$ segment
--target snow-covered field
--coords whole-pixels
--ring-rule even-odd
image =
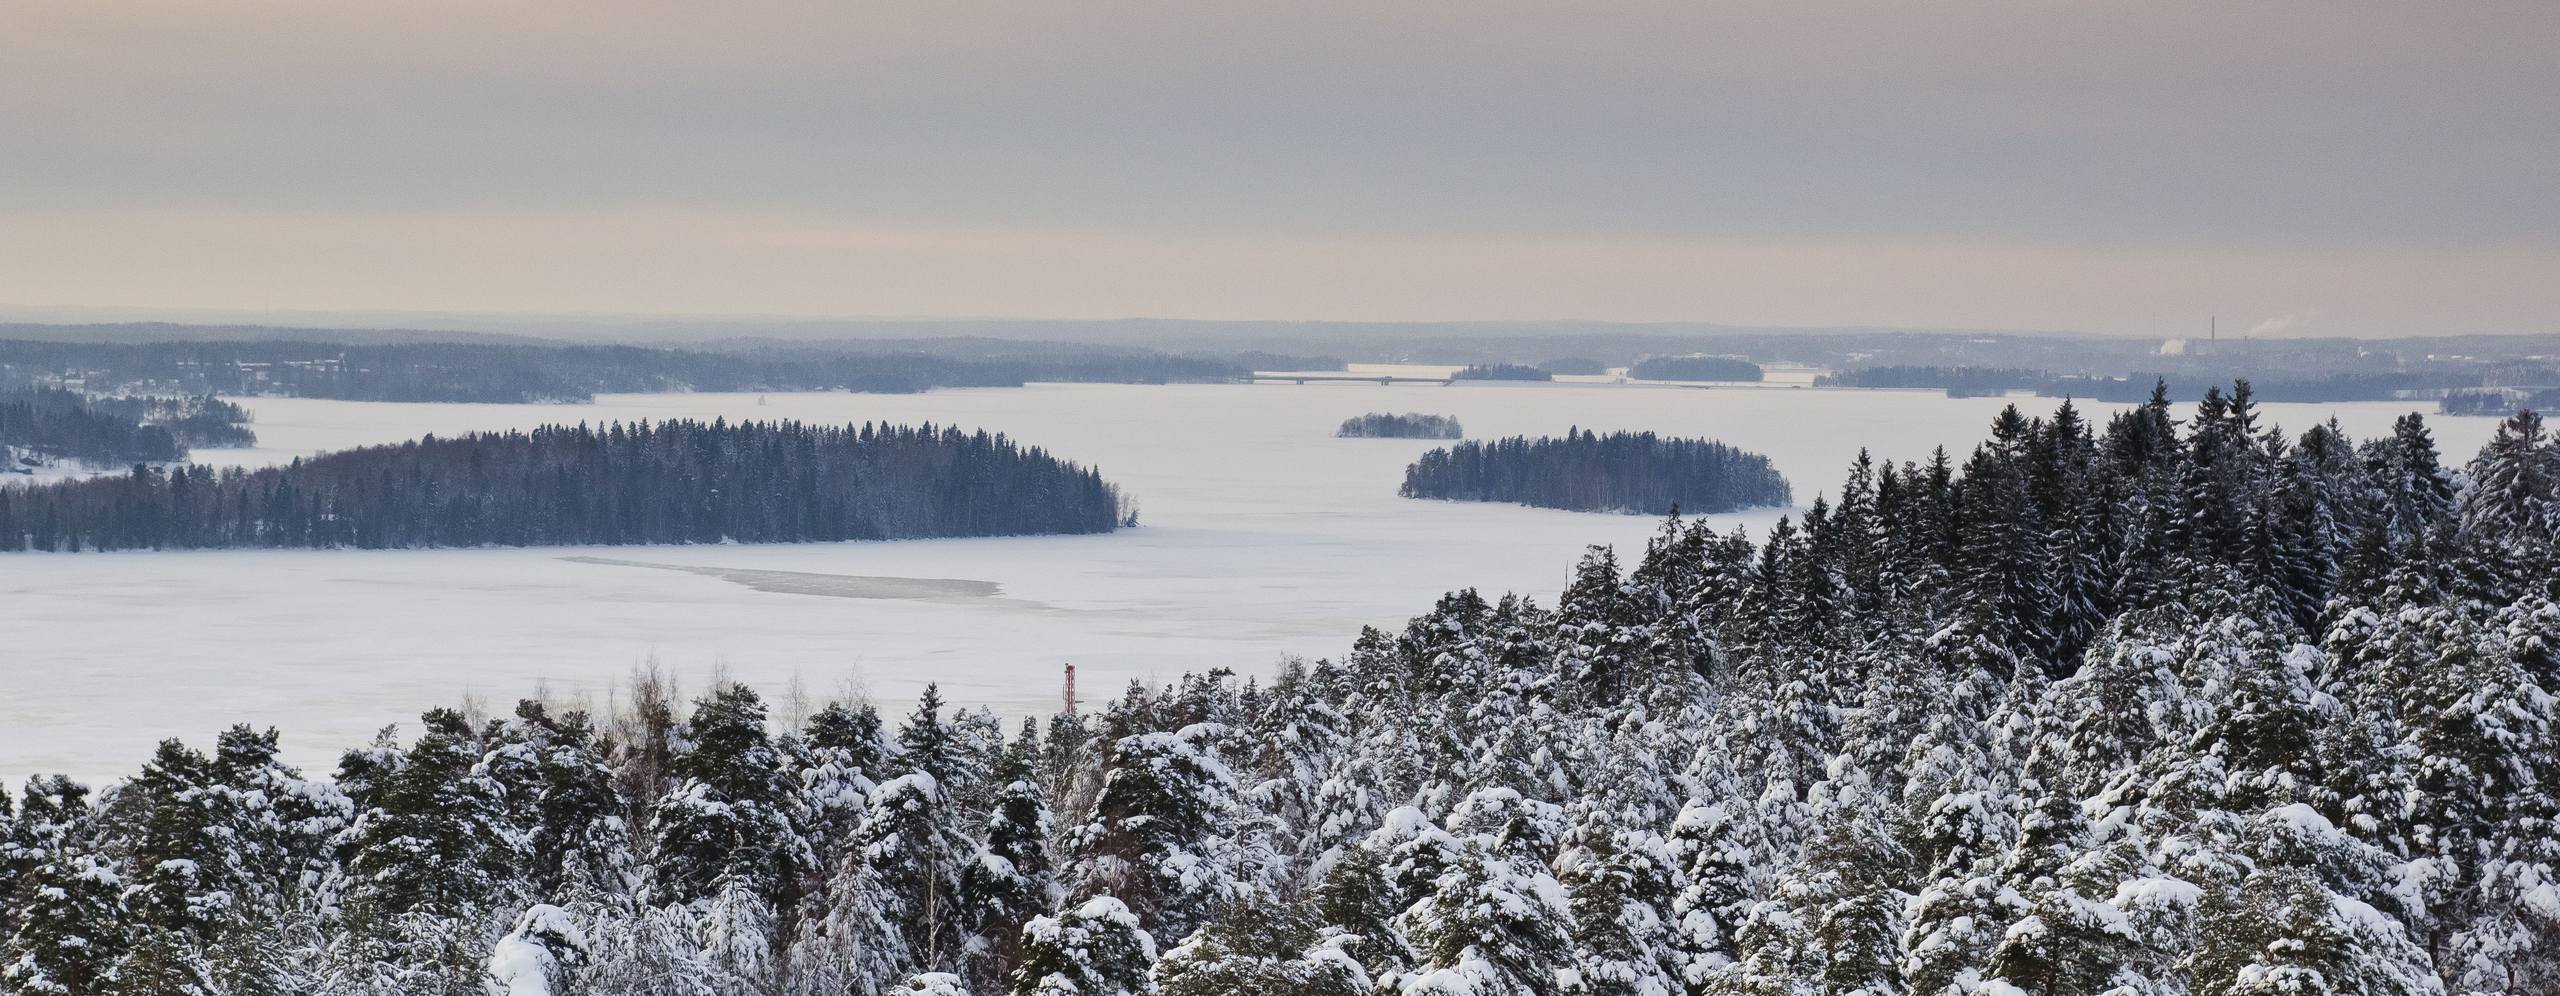
[[[1140,501],[1143,527],[1106,536],[809,545],[399,551],[252,551],[0,556],[0,778],[56,769],[91,778],[130,772],[167,735],[202,741],[234,721],[281,727],[292,760],[325,772],[336,752],[428,707],[474,696],[497,710],[540,688],[555,699],[600,701],[637,664],[654,657],[698,688],[716,669],[777,695],[795,678],[814,695],[857,682],[893,709],[936,680],[953,701],[1014,712],[1053,708],[1062,662],[1077,663],[1087,700],[1109,696],[1129,680],[1221,665],[1258,673],[1288,655],[1340,654],[1365,623],[1393,627],[1454,585],[1519,590],[1552,600],[1585,543],[1641,545],[1652,519],[1397,499],[1402,468],[1431,441],[1331,438],[1340,420],[1371,410],[1457,415],[1472,437],[1628,428],[1711,437],[1770,455],[1804,501],[1832,486],[1861,445],[1899,460],[1976,442],[2003,401],[1904,392],[1476,383],[1457,385],[1037,386],[900,395],[614,395],[585,406],[438,405],[253,399],[261,449],[199,452],[200,460],[252,464],[420,435],[565,422],[704,417],[949,423],[1000,431],[1101,469]],[[2266,405],[2268,417],[2295,430],[2334,413],[2358,437],[2380,434],[2409,404]],[[2431,419],[2448,459],[2466,460],[2495,424],[2487,419]],[[1758,526],[1778,511],[1726,517]],[[2015,399],[2039,414],[2054,402]]]

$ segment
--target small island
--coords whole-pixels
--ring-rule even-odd
[[[136,464],[130,473],[0,490],[0,551],[266,547],[363,548],[801,542],[1108,532],[1136,521],[1122,492],[1093,471],[998,435],[949,427],[673,420],[599,426],[545,426],[526,432],[480,433],[347,450],[258,470]]]
[[[1710,440],[1662,437],[1650,432],[1598,434],[1577,429],[1560,438],[1512,437],[1494,441],[1471,441],[1430,451],[1409,467],[1400,492],[1404,497],[1517,503],[1555,509],[1663,515],[1678,510],[1696,513],[1723,513],[1751,507],[1788,505],[1792,500],[1790,485],[1765,457]]]
[[[1449,416],[1414,413],[1369,413],[1343,421],[1336,434],[1337,438],[1389,438],[1460,439],[1463,434],[1459,421]]]
[[[1549,371],[1533,366],[1504,363],[1471,364],[1451,374],[1451,380],[1487,380],[1543,382],[1552,380],[1553,376]]]
[[[1643,359],[1630,368],[1629,376],[1641,380],[1756,382],[1763,381],[1764,371],[1760,366],[1747,360],[1732,357],[1695,355],[1691,356],[1660,356]]]

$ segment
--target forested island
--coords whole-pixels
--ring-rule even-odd
[[[1553,374],[1538,367],[1507,363],[1480,363],[1466,366],[1450,375],[1452,380],[1522,381],[1540,382],[1552,381]]]
[[[1792,500],[1789,486],[1765,457],[1709,440],[1662,437],[1651,432],[1613,432],[1605,436],[1576,428],[1560,438],[1513,437],[1491,441],[1472,441],[1428,452],[1408,468],[1400,493],[1405,497],[1517,503],[1570,510],[1663,514],[1683,509],[1695,512],[1725,512],[1749,507],[1786,505]]]
[[[141,462],[165,462],[183,459],[190,447],[231,447],[255,445],[255,434],[247,426],[248,416],[239,406],[210,397],[88,397],[76,391],[42,387],[0,388],[0,457],[0,473],[29,469],[63,460],[111,465]]]
[[[2440,413],[2448,415],[2506,417],[2521,409],[2546,410],[2560,405],[2560,388],[2510,388],[2506,389],[2480,389],[2451,391],[2438,401]]]
[[[1745,359],[1720,356],[1656,356],[1640,360],[1629,369],[1629,376],[1637,379],[1679,381],[1726,381],[1757,382],[1764,379],[1764,371],[1760,366]]]
[[[1335,436],[1343,438],[1400,438],[1457,439],[1463,436],[1461,425],[1455,417],[1420,413],[1370,413],[1344,420]]]
[[[2043,420],[2007,410],[1970,454],[1899,463],[1860,455],[1839,489],[1756,539],[1673,518],[1639,554],[1594,548],[1554,604],[1453,591],[1398,632],[1365,631],[1341,659],[1287,664],[1266,684],[1214,670],[1008,730],[985,710],[951,712],[933,691],[895,721],[857,699],[784,724],[751,689],[716,684],[688,702],[652,672],[596,716],[528,700],[507,717],[434,709],[415,728],[348,750],[329,775],[284,766],[274,732],[238,726],[203,751],[173,740],[109,792],[35,777],[0,822],[0,984],[24,993],[681,994],[1011,993],[1020,996],[1467,996],[1932,994],[2544,994],[2560,990],[2560,836],[2560,549],[2560,445],[2533,414],[2516,415],[2457,476],[2414,414],[2378,440],[2264,425],[2245,388],[2179,416],[2157,401],[2092,426],[2068,405]]]
[[[130,474],[0,489],[0,551],[263,547],[421,547],[819,541],[1106,532],[1135,522],[1129,501],[1098,473],[997,435],[948,427],[671,420],[598,426],[546,426],[527,432],[479,433],[334,452],[265,469],[135,466]]]
[[[1923,389],[1986,393],[1993,393],[2016,389],[2033,389],[2056,380],[2055,375],[2042,371],[2018,368],[1915,366],[1873,366],[1825,373],[1815,379],[1814,386],[1877,389]]]
[[[1033,380],[1144,383],[1233,380],[1249,376],[1252,368],[1236,362],[1135,351],[970,341],[924,344],[866,343],[857,348],[748,344],[723,350],[619,346],[477,343],[342,343],[275,340],[114,343],[0,340],[0,381],[78,382],[94,393],[270,395],[366,401],[519,403],[588,401],[595,393],[839,390],[899,393],[946,387],[1013,387]]]

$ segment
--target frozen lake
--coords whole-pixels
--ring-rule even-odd
[[[251,399],[261,448],[196,454],[213,463],[270,463],[325,450],[439,434],[564,422],[699,417],[946,423],[999,431],[1100,469],[1140,502],[1142,527],[1102,536],[807,545],[400,551],[242,551],[0,556],[0,779],[58,770],[89,778],[130,773],[164,736],[202,743],[234,721],[279,726],[293,761],[326,772],[338,752],[429,707],[474,696],[500,711],[540,687],[555,699],[600,701],[636,664],[655,657],[697,690],[716,669],[777,696],[795,678],[814,695],[859,682],[894,716],[931,680],[954,702],[1021,712],[1054,708],[1062,662],[1077,663],[1087,701],[1113,696],[1126,681],[1218,666],[1259,673],[1286,655],[1337,656],[1365,624],[1396,626],[1453,586],[1523,591],[1550,602],[1586,543],[1640,547],[1654,519],[1396,498],[1403,467],[1433,442],[1331,438],[1339,421],[1370,410],[1454,414],[1472,437],[1633,428],[1710,437],[1770,455],[1804,502],[1834,485],[1860,445],[1897,460],[1976,443],[2004,399],[1955,400],[1924,392],[1471,383],[1459,385],[1046,385],[905,395],[611,395],[581,406],[389,404]],[[2268,418],[2294,430],[2335,414],[2356,437],[2380,434],[2410,403],[2264,406]],[[2431,419],[2448,459],[2467,460],[2495,425],[2487,419]],[[1759,526],[1779,511],[1724,517]],[[2056,402],[2014,398],[2039,415]]]

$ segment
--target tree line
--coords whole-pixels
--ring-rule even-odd
[[[1715,513],[1791,502],[1789,486],[1765,457],[1709,440],[1662,437],[1652,433],[1614,432],[1604,436],[1576,427],[1560,438],[1513,437],[1490,441],[1470,441],[1430,451],[1408,467],[1400,492],[1403,497],[1508,502],[1579,511],[1610,511],[1664,514],[1679,509]]]
[[[525,345],[474,343],[362,344],[279,341],[175,342],[133,344],[0,340],[0,373],[18,379],[78,380],[94,393],[273,395],[367,401],[512,403],[584,402],[597,393],[724,392],[830,390],[900,393],[943,387],[1013,387],[1035,380],[1140,383],[1232,380],[1249,376],[1250,367],[1226,360],[1090,348],[1018,346],[981,342],[864,351],[813,347],[755,346],[719,351],[625,346]]]
[[[256,444],[247,413],[236,405],[211,397],[91,397],[75,391],[49,387],[26,386],[0,390],[0,452],[9,456],[0,473],[66,459],[105,464],[182,460],[191,447],[238,447]]]
[[[353,449],[261,469],[137,465],[127,474],[0,490],[0,551],[260,547],[417,547],[817,541],[1102,532],[1135,522],[1131,505],[1100,473],[997,435],[951,427],[672,420],[472,434]]]
[[[2501,388],[2451,391],[2439,400],[2439,412],[2446,415],[2506,417],[2521,409],[2545,410],[2560,403],[2560,388]]]
[[[2546,994],[2560,989],[2560,836],[2560,571],[2560,440],[2523,414],[2457,471],[2443,466],[2418,416],[2378,440],[2265,426],[2242,386],[2180,417],[2162,400],[2091,425],[2067,405],[2046,419],[2006,411],[1964,459],[1856,460],[1839,490],[1756,538],[1673,517],[1630,562],[1594,547],[1554,603],[1453,591],[1398,631],[1365,630],[1341,659],[1285,663],[1267,684],[1218,671],[1132,687],[1099,710],[1006,729],[983,710],[951,714],[933,689],[894,727],[858,700],[775,716],[752,690],[717,684],[689,704],[645,674],[600,716],[530,701],[506,718],[435,709],[413,731],[346,752],[326,779],[280,764],[273,734],[235,727],[205,752],[174,741],[104,794],[59,778],[33,778],[0,827],[0,981],[26,993],[1015,994],[1022,996],[1586,996],[1985,996]]]
[[[2034,388],[2054,380],[2054,375],[2043,371],[2017,368],[1915,365],[1891,365],[1856,368],[1822,374],[1815,379],[1815,386],[1881,389],[1943,389],[1952,391],[1987,392]]]
[[[1508,363],[1478,363],[1468,365],[1451,374],[1451,380],[1483,380],[1544,382],[1553,380],[1553,373],[1539,367]]]
[[[1734,357],[1702,356],[1655,356],[1642,359],[1629,368],[1629,376],[1639,379],[1681,381],[1731,381],[1758,382],[1764,379],[1764,368],[1748,360]]]
[[[1816,386],[1897,389],[1944,389],[1952,395],[1975,396],[2013,390],[2032,390],[2045,397],[2064,397],[2112,403],[2138,403],[2146,400],[2153,385],[2167,386],[2172,392],[2229,376],[2227,372],[2135,373],[2122,377],[2059,374],[2039,369],[1971,366],[1883,365],[1835,371],[1816,378]],[[2257,399],[2269,402],[2308,403],[2385,400],[2445,394],[2444,414],[2473,414],[2476,404],[2459,400],[2503,393],[2472,390],[2484,382],[2501,383],[2523,378],[2532,383],[2549,383],[2552,371],[2534,364],[2448,364],[2407,370],[2357,371],[2249,377]],[[2503,416],[2519,406],[2508,403],[2493,413]]]
[[[1456,439],[1464,436],[1459,420],[1451,416],[1416,413],[1368,413],[1345,420],[1337,430],[1336,437]]]

